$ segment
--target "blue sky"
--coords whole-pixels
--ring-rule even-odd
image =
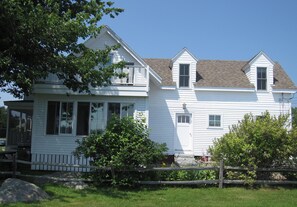
[[[185,46],[199,59],[240,60],[249,60],[260,51],[264,51],[271,59],[280,63],[297,86],[297,0],[263,0],[259,1],[253,0],[167,0],[129,0],[125,1],[115,0],[115,6],[125,8],[124,12],[114,19],[104,18],[101,24],[107,24],[137,53],[142,57],[147,58],[172,58],[176,54]],[[11,99],[0,93],[0,105],[3,105],[1,100]],[[297,106],[297,98],[293,101]]]

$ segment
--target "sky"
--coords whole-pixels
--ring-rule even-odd
[[[173,58],[182,48],[187,47],[194,56],[199,59],[224,60],[249,60],[260,51],[264,51],[270,58],[276,62],[280,63],[292,80],[297,86],[297,0],[183,0],[115,0],[115,6],[126,10],[114,19],[107,18],[103,18],[100,24],[106,24],[113,30],[139,55],[144,58]],[[7,100],[13,98],[2,93],[0,96],[0,106],[3,105],[3,100]],[[293,102],[297,107],[297,93]]]

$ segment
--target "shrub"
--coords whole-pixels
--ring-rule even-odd
[[[105,179],[111,179],[114,185],[131,185],[141,178],[143,174],[133,171],[128,171],[137,168],[144,168],[157,163],[164,159],[164,154],[167,150],[166,144],[158,144],[149,139],[149,133],[147,128],[143,121],[135,120],[131,117],[120,118],[115,115],[109,122],[105,131],[100,134],[92,134],[81,141],[77,140],[78,146],[73,154],[79,157],[83,155],[87,158],[91,158],[91,165],[99,167],[112,167],[112,173],[103,170],[95,172],[94,177],[97,181],[101,181]]]
[[[224,159],[226,165],[233,166],[239,166],[248,168],[269,167],[277,167],[294,165],[295,163],[293,158],[296,157],[297,138],[295,128],[289,131],[287,126],[288,124],[288,115],[280,115],[279,117],[271,116],[267,111],[260,117],[256,118],[251,114],[246,114],[243,119],[238,125],[234,125],[230,128],[230,132],[219,139],[215,139],[213,147],[208,148],[213,160],[217,161]],[[236,173],[239,178],[245,177],[247,179],[254,179],[257,177],[256,172],[253,170],[243,174]],[[234,173],[230,173],[230,175],[234,176]]]

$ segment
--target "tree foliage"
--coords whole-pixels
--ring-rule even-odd
[[[115,177],[103,171],[99,173],[95,173],[95,178],[100,181],[102,179],[112,179],[114,184],[132,184],[142,176],[138,172],[128,171],[120,171],[122,170],[126,170],[138,168],[144,168],[151,165],[155,165],[162,160],[167,149],[166,145],[153,142],[149,137],[149,131],[143,121],[135,120],[131,117],[120,118],[115,115],[109,122],[105,131],[101,134],[92,134],[86,138],[77,141],[78,145],[74,153],[78,158],[82,155],[92,160],[90,164],[99,167],[112,167],[115,173]]]
[[[293,107],[292,110],[292,126],[295,128],[297,128],[297,107]]]
[[[92,50],[87,48],[79,41],[99,34],[101,27],[97,26],[103,16],[107,15],[113,18],[123,11],[123,9],[113,7],[113,2],[97,0],[78,0],[76,1],[68,0],[0,0],[0,87],[2,91],[8,92],[17,97],[30,94],[34,82],[46,77],[50,73],[56,74],[60,80],[64,81],[64,85],[73,90],[81,92],[90,92],[89,86],[101,86],[110,84],[109,80],[111,76],[116,75],[113,68],[120,68],[124,66],[122,62],[111,65],[107,64],[109,61],[108,55],[111,50],[116,50],[119,46],[106,47],[106,50]],[[100,70],[91,70],[96,66],[100,66]]]
[[[297,134],[295,129],[289,130],[288,125],[288,116],[284,115],[280,115],[279,117],[271,116],[267,111],[260,117],[256,118],[251,114],[246,114],[240,123],[231,127],[230,132],[226,134],[222,137],[214,141],[214,145],[210,147],[209,151],[213,159],[217,161],[224,159],[226,165],[233,166],[239,166],[248,168],[269,167],[274,167],[294,165],[296,164],[294,159],[297,155]],[[250,171],[248,176],[255,178],[256,174]]]

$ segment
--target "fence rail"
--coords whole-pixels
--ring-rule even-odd
[[[241,171],[254,170],[250,168],[224,166],[224,161],[221,161],[219,166],[192,167],[156,167],[144,168],[122,169],[116,169],[116,171],[134,171],[143,173],[144,172],[149,172],[153,171],[157,172],[172,171],[203,171],[207,170],[212,171],[218,171],[218,179],[211,180],[207,180],[169,181],[165,180],[151,181],[138,181],[139,184],[148,185],[208,185],[206,184],[218,185],[219,188],[223,188],[225,184],[230,184],[243,185],[247,183],[243,180],[229,180],[224,177],[226,170],[231,171]],[[14,177],[18,176],[25,177],[42,177],[44,176],[28,175],[20,174],[17,170],[17,164],[29,165],[35,169],[34,166],[46,166],[47,169],[85,169],[80,171],[86,172],[92,170],[101,170],[110,171],[113,176],[114,176],[115,169],[112,167],[101,167],[91,166],[84,162],[82,164],[74,163],[54,163],[43,161],[31,161],[19,160],[16,158],[16,154],[12,153],[9,159],[0,159],[0,163],[11,163],[12,167],[12,172],[1,172],[0,174],[10,174]],[[297,181],[283,180],[256,180],[252,183],[263,185],[297,185]],[[257,168],[256,171],[259,172],[297,172],[297,168]],[[43,178],[52,180],[67,181],[72,181],[73,179],[56,178],[47,176]],[[37,170],[42,169],[43,168],[38,168]],[[91,182],[89,179],[86,181]],[[51,157],[49,156],[43,156],[46,157]]]

